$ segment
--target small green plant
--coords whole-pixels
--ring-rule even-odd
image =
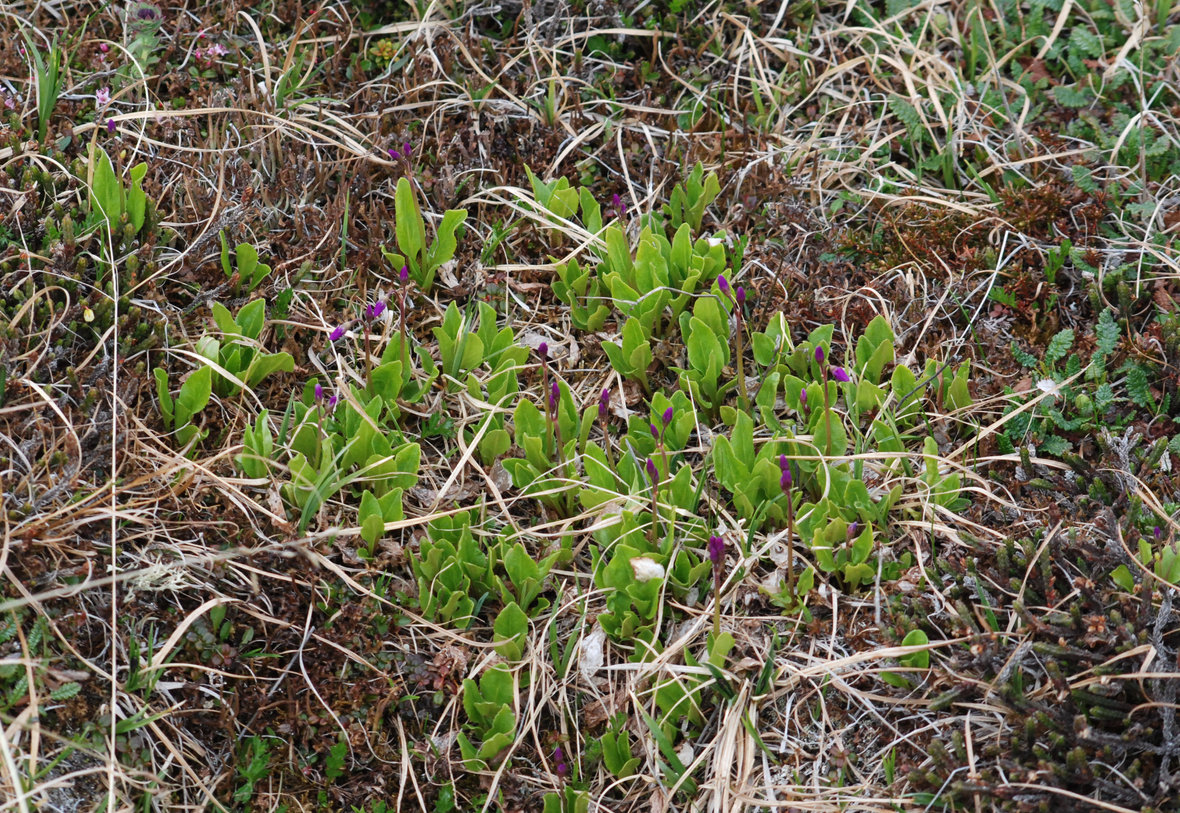
[[[589,813],[591,798],[589,792],[568,786],[557,792],[547,793],[544,798],[542,813]]]
[[[211,396],[212,390],[212,370],[207,366],[203,366],[187,377],[175,399],[171,396],[167,371],[157,366],[154,371],[160,408],[166,429],[174,433],[177,443],[183,448],[195,439],[200,440],[208,434],[208,430],[202,430],[192,423],[194,417],[205,408]]]
[[[238,764],[239,784],[233,795],[233,801],[240,804],[247,804],[252,800],[255,793],[255,786],[265,778],[270,770],[270,761],[269,746],[268,741],[256,735],[241,744]]]
[[[404,520],[404,514],[401,489],[392,489],[379,498],[370,489],[365,489],[362,494],[359,509],[358,519],[361,530],[361,537],[368,547],[361,553],[371,559],[374,554],[378,540],[385,534],[385,524]]]
[[[663,209],[672,230],[679,229],[682,224],[688,224],[694,233],[700,231],[705,209],[716,199],[720,192],[720,183],[715,173],[710,173],[706,176],[702,165],[698,162],[684,183],[675,185],[668,202]]]
[[[347,397],[327,396],[319,382],[309,382],[300,397],[292,399],[284,419],[279,442],[289,441],[291,456],[288,466],[291,477],[280,489],[285,499],[299,510],[301,533],[327,499],[342,489],[354,490],[358,497],[365,488],[370,489],[379,501],[388,501],[390,492],[408,489],[417,483],[421,451],[418,443],[406,441],[399,431],[387,429],[394,417],[381,395],[366,397],[364,391],[354,386]],[[391,503],[382,502],[382,515],[396,516]]]
[[[148,210],[148,200],[141,183],[147,172],[147,163],[141,163],[129,169],[129,184],[126,188],[115,172],[110,157],[99,147],[93,145],[91,153],[92,177],[90,184],[90,213],[87,223],[88,228],[105,222],[115,244],[128,245],[144,226]]]
[[[608,770],[618,779],[624,779],[635,774],[641,762],[640,758],[633,755],[630,736],[626,728],[626,714],[620,714],[614,716],[611,720],[607,731],[600,737],[600,743],[603,760]]]
[[[930,664],[930,652],[926,649],[899,656],[898,661],[901,666],[913,669],[928,669]],[[888,671],[882,671],[881,676],[886,683],[899,688],[908,689],[914,687],[914,682],[904,674]],[[919,629],[912,629],[904,638],[901,643],[902,646],[925,646],[930,642],[926,633]]]
[[[403,177],[398,182],[395,195],[395,230],[397,246],[400,253],[392,253],[382,247],[383,254],[396,270],[406,264],[409,273],[421,291],[429,293],[438,268],[453,258],[457,247],[458,233],[467,216],[467,210],[446,210],[436,229],[434,241],[427,245],[425,224],[413,187],[407,178]]]
[[[274,439],[269,420],[269,411],[263,408],[257,417],[253,426],[247,426],[243,432],[243,441],[244,451],[233,458],[240,469],[248,478],[259,479],[269,476],[274,458]]]
[[[272,373],[294,371],[294,359],[288,352],[266,353],[258,342],[265,324],[265,300],[257,299],[244,306],[235,318],[221,303],[212,303],[212,313],[215,323],[222,333],[222,339],[209,335],[203,336],[196,344],[197,352],[218,368],[214,381],[214,393],[224,398],[240,392],[243,387],[252,389]]]
[[[61,92],[61,70],[63,54],[55,38],[49,47],[47,55],[43,55],[27,30],[21,29],[28,51],[32,55],[36,85],[38,121],[38,141],[43,143],[46,138],[49,123]]]
[[[628,318],[623,327],[620,342],[602,342],[602,348],[608,358],[613,369],[623,376],[640,383],[646,392],[652,391],[648,375],[648,370],[654,358],[649,338],[640,321],[635,318]]]
[[[516,719],[515,715],[516,689],[514,676],[504,665],[488,668],[477,682],[469,678],[463,681],[463,707],[468,720],[467,730],[458,733],[458,742],[465,766],[470,771],[488,770],[497,764],[497,758],[516,740]]]
[[[1119,430],[1136,417],[1134,409],[1115,414],[1116,404],[1129,402],[1150,414],[1170,410],[1170,394],[1160,403],[1152,396],[1150,384],[1159,374],[1152,364],[1128,357],[1112,374],[1110,365],[1120,344],[1121,332],[1114,310],[1108,307],[1101,312],[1096,323],[1090,364],[1083,369],[1077,352],[1070,352],[1075,342],[1074,330],[1059,331],[1049,342],[1041,360],[1012,344],[1012,352],[1017,361],[1038,376],[1034,394],[1045,395],[1033,410],[1016,411],[1028,399],[1014,399],[1005,412],[1011,415],[997,441],[1002,451],[1011,453],[1028,441],[1036,442],[1038,454],[1064,456],[1072,450],[1072,438],[1093,434],[1101,429]]]
[[[234,281],[233,289],[235,296],[244,284],[248,293],[252,293],[270,274],[272,270],[269,265],[259,262],[259,254],[253,246],[247,243],[239,243],[233,252],[234,258],[231,265],[229,245],[224,232],[220,233],[221,249],[220,262],[226,277]]]

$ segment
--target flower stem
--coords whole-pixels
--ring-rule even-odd
[[[788,501],[787,508],[787,535],[786,539],[787,549],[788,588],[792,596],[795,597],[794,549],[794,521],[793,496],[792,490],[788,487],[786,496]]]
[[[825,411],[826,435],[825,454],[831,454],[832,442],[830,399],[828,390],[827,369],[827,364],[821,364],[821,384],[823,391]]]
[[[721,568],[715,565],[713,570],[714,580],[714,604],[713,635],[715,643],[719,639],[721,618],[721,597],[722,579]]]
[[[744,367],[744,337],[742,305],[738,304],[735,309],[736,315],[736,364],[739,394],[739,402],[743,411],[748,412],[750,407],[746,385]]]

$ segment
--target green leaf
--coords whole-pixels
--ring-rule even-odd
[[[427,286],[432,279],[431,274],[439,267],[453,258],[457,247],[456,231],[465,221],[469,212],[465,210],[448,210],[444,214],[436,232],[435,240],[428,251],[423,265],[426,278],[423,284]]]
[[[157,391],[161,412],[164,419],[165,427],[171,430],[173,427],[174,412],[173,407],[173,400],[170,393],[169,384],[169,378],[167,372],[162,367],[158,367],[153,370],[156,383]]]
[[[518,661],[522,658],[529,627],[527,615],[514,600],[508,603],[498,614],[493,626],[495,646],[496,652],[509,661]]]
[[[192,416],[204,409],[212,395],[212,368],[204,365],[189,376],[180,389],[175,402],[175,422],[178,427],[188,423]]]
[[[1109,356],[1116,348],[1121,337],[1120,329],[1115,319],[1114,309],[1108,307],[1102,311],[1096,324],[1095,330],[1096,336],[1096,345],[1095,354],[1103,358]]]
[[[366,488],[363,494],[359,510],[359,519],[361,526],[361,537],[371,549],[384,532],[384,519],[380,504],[372,492]]]
[[[401,177],[397,185],[395,199],[396,237],[399,249],[408,259],[412,267],[419,267],[419,263],[425,243],[425,228],[423,219],[417,204],[412,186],[407,178]]]
[[[257,340],[265,323],[265,301],[261,298],[252,301],[240,310],[235,321],[243,337],[253,340]]]
[[[142,188],[141,183],[147,172],[148,168],[146,163],[141,163],[132,168],[129,173],[131,182],[131,188],[126,197],[126,209],[131,223],[136,234],[142,229],[146,214],[146,195]]]
[[[922,650],[899,657],[899,662],[906,666],[923,669],[929,668],[930,658],[930,650]],[[927,634],[918,628],[909,632],[902,641],[902,646],[921,646],[930,643]]]
[[[1128,394],[1133,402],[1142,408],[1155,411],[1155,402],[1150,391],[1147,373],[1143,367],[1129,361],[1121,370],[1126,373],[1126,386]]]
[[[1074,340],[1074,333],[1072,329],[1064,329],[1053,336],[1048,345],[1045,354],[1045,363],[1047,367],[1051,367],[1064,358],[1073,344]]]
[[[255,356],[247,369],[243,379],[248,387],[254,387],[272,373],[277,372],[294,372],[294,359],[288,352],[281,353]]]
[[[91,194],[92,203],[98,206],[100,212],[108,221],[111,228],[119,222],[123,209],[123,188],[114,171],[110,157],[101,148],[96,147],[92,157],[95,163],[93,175]]]

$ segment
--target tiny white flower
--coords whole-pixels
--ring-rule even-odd
[[[103,87],[98,89],[95,95],[96,105],[99,107],[106,107],[110,102],[110,87]]]
[[[1061,395],[1060,386],[1057,382],[1049,378],[1044,378],[1037,382],[1036,387],[1054,399]]]
[[[641,582],[645,582],[655,579],[663,579],[665,575],[664,567],[654,560],[648,557],[635,557],[630,560],[631,565],[636,579]]]

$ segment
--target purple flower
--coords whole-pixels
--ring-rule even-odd
[[[553,381],[551,385],[549,397],[549,408],[552,410],[556,410],[560,395],[560,389],[557,381]]]
[[[112,119],[108,119],[106,125],[108,133],[113,134],[116,132],[116,122]]]
[[[548,346],[547,342],[542,341],[537,348],[537,352],[541,359],[545,361],[548,357]]]
[[[807,389],[802,389],[799,396],[800,404],[804,407],[806,407],[807,401]]]
[[[649,428],[652,435],[656,440],[659,440],[660,434],[659,430],[654,423],[653,424],[649,424]]]
[[[317,402],[323,400],[324,396],[324,392],[323,388],[321,384],[317,382],[314,386],[314,397]]]
[[[345,328],[342,324],[331,331],[329,335],[330,341],[334,342],[338,340],[344,336],[345,332]]]
[[[847,537],[850,541],[856,537],[859,531],[859,524],[857,521],[853,521],[848,527],[846,533],[847,533]]]
[[[746,301],[746,292],[743,286],[738,286],[736,290],[736,301],[739,307],[744,305]]]
[[[327,410],[329,412],[333,411],[338,402],[338,396],[334,394],[329,397],[326,404]]]
[[[789,492],[792,484],[792,478],[789,461],[785,455],[780,455],[779,462],[781,473],[780,482],[780,486],[784,492]]]
[[[847,372],[841,367],[832,367],[830,370],[833,377],[838,381],[846,383],[851,380]]]
[[[565,779],[569,772],[569,767],[565,760],[562,747],[560,745],[555,748],[554,756],[556,771],[560,778]]]
[[[1159,526],[1155,526],[1153,533],[1155,540],[1159,541],[1162,537],[1162,530]]]
[[[386,305],[384,301],[379,301],[366,307],[364,311],[367,318],[374,320],[381,316],[386,309]]]
[[[645,467],[648,474],[654,485],[658,485],[659,481],[659,473],[653,459],[649,457],[646,461]]]
[[[818,363],[822,364],[824,360],[825,356],[824,351],[822,345],[815,348],[815,358]]]
[[[390,157],[396,159],[400,158],[400,153],[394,148],[389,148],[388,153]]]
[[[710,535],[708,542],[708,557],[710,561],[715,568],[720,566],[724,560],[726,548],[726,544],[723,538],[715,535]]]
[[[608,415],[610,399],[610,390],[604,388],[600,395],[598,409],[599,418],[604,421],[607,419]]]
[[[399,272],[399,282],[404,285],[407,282],[409,274],[407,265],[403,265]]]
[[[410,142],[406,142],[403,144],[403,148],[402,152],[407,159],[410,157],[412,148]]]
[[[724,275],[718,275],[717,282],[720,291],[727,296],[730,296],[730,287],[728,281]]]
[[[662,416],[663,423],[665,427],[669,425],[673,419],[674,413],[673,409],[670,405],[664,412]]]

